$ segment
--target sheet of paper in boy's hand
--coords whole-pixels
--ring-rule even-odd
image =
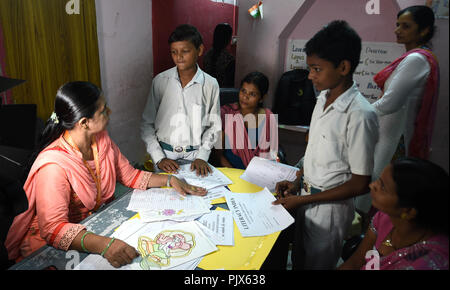
[[[234,229],[232,213],[229,211],[220,211],[216,210],[211,212],[200,217],[197,221],[202,224],[214,233],[217,238],[212,240],[216,242],[216,245],[223,245],[234,246]]]
[[[212,165],[208,164],[213,172],[204,177],[198,176],[196,175],[196,171],[191,171],[190,166],[192,164],[185,164],[180,166],[178,172],[177,177],[182,178],[188,183],[197,186],[205,188],[208,190],[215,187],[227,185],[232,184],[232,181],[221,172]]]
[[[233,217],[243,237],[262,236],[274,233],[282,230],[286,228],[294,222],[294,218],[289,213],[282,205],[271,205],[275,198],[266,187],[262,191],[255,193],[236,193],[230,192],[226,194],[226,198],[229,209],[232,211]]]
[[[245,171],[240,177],[242,179],[257,185],[261,187],[267,187],[271,192],[275,192],[276,183],[284,180],[293,181],[296,179],[296,173],[299,169],[295,167],[259,157],[254,157],[249,164]]]

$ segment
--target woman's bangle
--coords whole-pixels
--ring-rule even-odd
[[[115,239],[115,237],[113,237],[103,251],[102,250],[101,256],[104,257],[104,255],[111,245]]]
[[[87,231],[82,235],[81,240],[81,246],[83,250],[83,251],[88,252],[90,252],[85,248],[84,241],[84,237],[85,239],[86,235],[91,234],[93,234],[93,232]]]
[[[166,187],[171,187],[170,182],[170,181],[172,177],[172,175],[168,175],[168,178],[166,183]]]

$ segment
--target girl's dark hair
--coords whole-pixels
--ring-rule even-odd
[[[232,27],[227,23],[220,23],[215,27],[213,39],[213,46],[214,50],[219,52],[227,47],[231,40],[232,34]]]
[[[267,77],[267,76],[260,72],[256,71],[255,71],[246,75],[242,80],[240,84],[241,89],[244,83],[254,84],[258,89],[260,93],[262,98],[267,94],[269,86],[269,81]],[[260,102],[258,106],[262,106],[262,102]]]
[[[36,151],[32,154],[24,173],[23,181],[25,181],[33,163],[40,152],[58,138],[66,130],[73,129],[77,122],[82,118],[92,118],[98,109],[98,105],[97,102],[102,93],[101,89],[89,82],[78,81],[74,82],[69,82],[60,87],[57,92],[54,105],[54,110],[57,120],[50,118],[46,122],[45,127],[38,141]]]
[[[414,6],[411,6],[403,9],[398,12],[397,17],[398,18],[406,12],[410,12],[412,16],[414,21],[418,26],[420,31],[425,30],[423,29],[429,28],[429,32],[423,37],[421,44],[426,44],[431,40],[434,35],[435,31],[435,16],[433,11],[430,7],[422,5],[418,5]]]
[[[447,172],[437,165],[429,161],[410,157],[394,161],[392,164],[393,168],[393,179],[396,185],[396,189],[398,197],[398,206],[402,207],[415,208],[417,212],[415,222],[422,227],[431,229],[438,233],[448,234],[449,224],[449,176]]]

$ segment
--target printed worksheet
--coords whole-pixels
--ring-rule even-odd
[[[203,199],[209,202],[214,201],[212,200],[218,199],[224,197],[227,192],[229,192],[229,190],[224,186],[221,186],[213,188],[207,191],[209,192],[204,196],[203,195]]]
[[[244,237],[259,236],[263,236],[280,231],[286,228],[294,222],[294,218],[289,213],[282,205],[272,205],[272,202],[276,199],[270,191],[266,187],[262,191],[255,193],[235,193],[231,192],[227,193],[225,197],[229,208],[238,227],[242,236]]]
[[[170,212],[183,210],[200,211],[210,208],[210,204],[200,196],[189,195],[183,196],[172,188],[150,188],[152,189],[142,190],[135,189],[132,193],[127,209],[133,211],[148,211],[157,210]]]
[[[233,217],[231,211],[222,211],[214,210],[209,213],[202,216],[197,221],[213,232],[217,239],[213,239],[217,245],[221,245],[234,246],[234,232]]]
[[[204,177],[198,176],[196,175],[196,171],[191,171],[190,166],[192,164],[183,164],[185,165],[180,165],[180,169],[178,170],[178,174],[174,175],[181,179],[183,179],[188,183],[197,186],[205,188],[208,190],[220,186],[225,186],[231,184],[233,182],[220,171],[213,166],[209,164],[213,172],[208,175]]]
[[[267,187],[269,191],[273,192],[275,191],[276,183],[284,180],[293,181],[296,179],[296,173],[299,169],[296,167],[291,166],[274,161],[258,157],[254,157],[249,164],[245,171],[240,177],[242,179],[264,188]]]

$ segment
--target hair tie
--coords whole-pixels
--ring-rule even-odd
[[[53,112],[51,116],[50,115],[50,119],[54,122],[52,123],[58,124],[59,122],[59,120],[55,112]]]

